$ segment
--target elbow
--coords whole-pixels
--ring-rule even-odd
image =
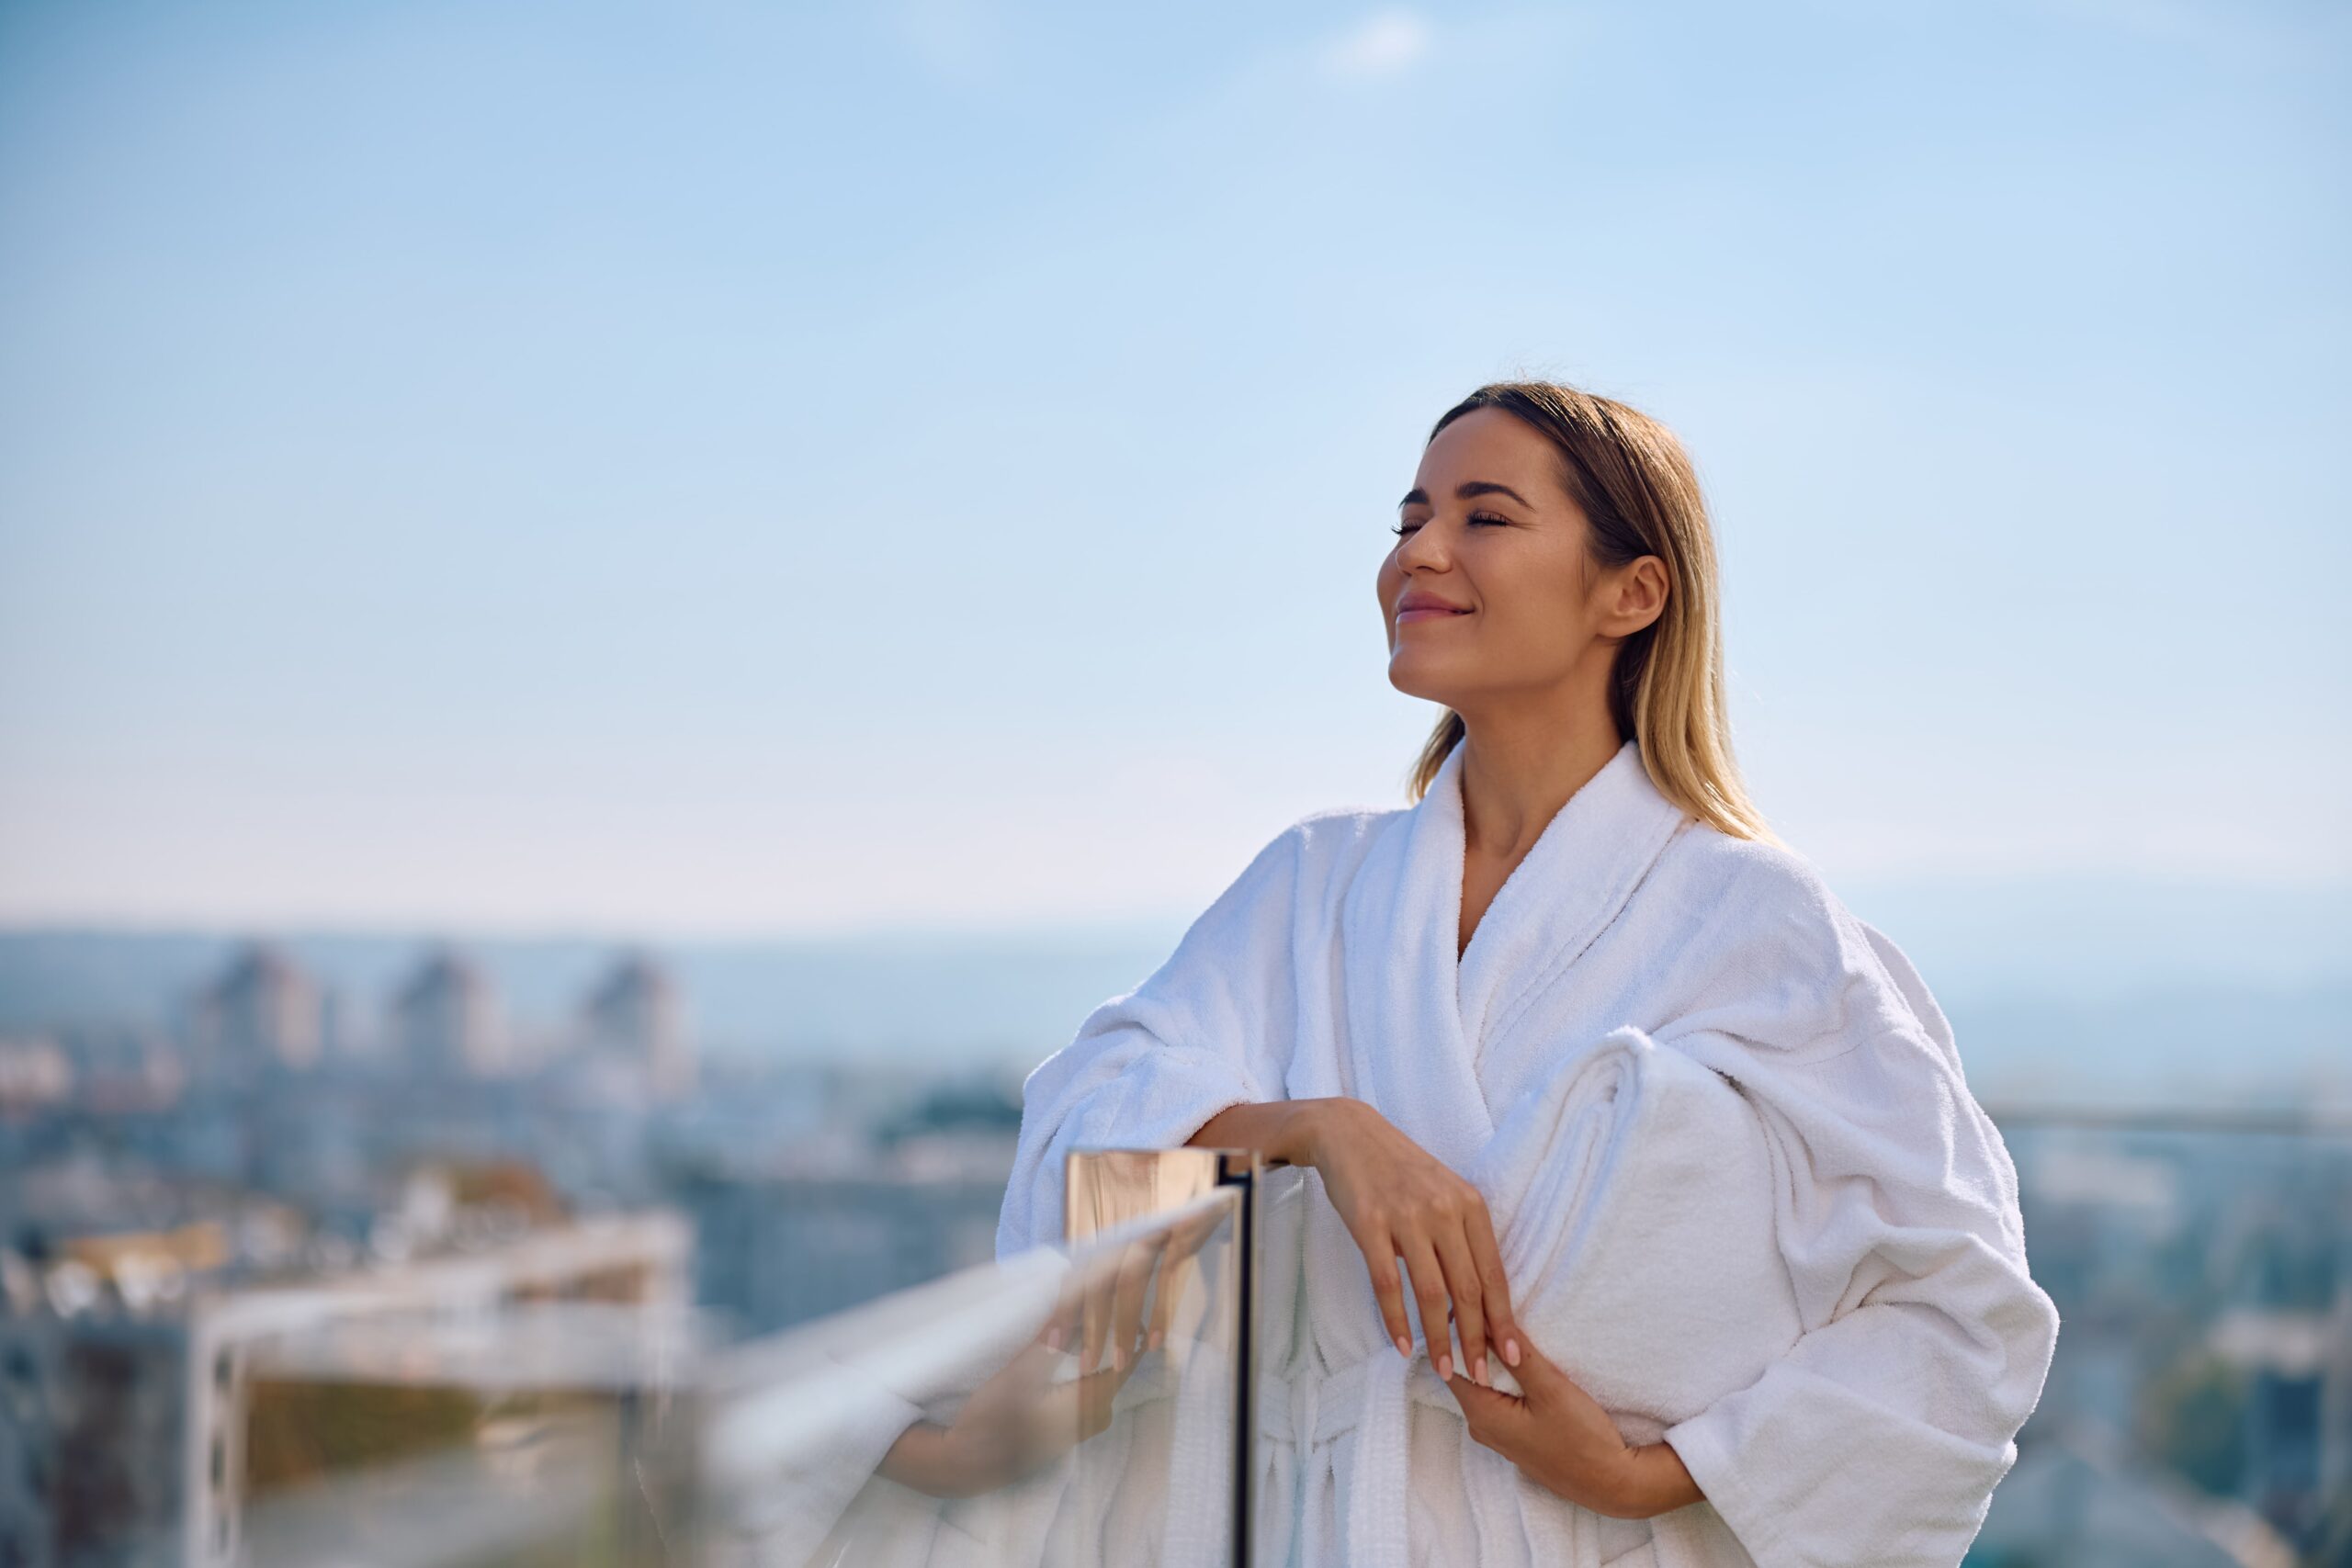
[[[2019,1265],[1978,1268],[1965,1288],[1939,1293],[1939,1299],[1915,1297],[1872,1303],[1865,1311],[1882,1306],[1892,1314],[1885,1322],[1903,1348],[1875,1364],[1891,1384],[1908,1388],[1919,1412],[1937,1412],[1929,1420],[1990,1455],[2007,1449],[2038,1406],[2052,1364],[2061,1319],[2056,1304]]]
[[[2004,1303],[1995,1326],[2004,1350],[1998,1373],[1988,1393],[2003,1439],[2013,1439],[2037,1408],[2052,1366],[2060,1324],[2060,1314],[2052,1299],[2029,1277],[2020,1275],[2018,1286]]]
[[[2035,1382],[2035,1398],[2037,1402],[2053,1358],[2061,1323],[2061,1315],[2055,1303],[2039,1285],[2030,1286],[2035,1303],[2034,1311]]]

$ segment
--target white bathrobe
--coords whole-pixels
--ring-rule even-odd
[[[1064,1156],[1074,1148],[1176,1146],[1231,1104],[1344,1094],[1363,1100],[1482,1190],[1494,1215],[1522,1326],[1637,1441],[1671,1443],[1707,1499],[1647,1521],[1611,1519],[1557,1498],[1471,1440],[1419,1337],[1409,1369],[1387,1340],[1363,1258],[1311,1171],[1277,1180],[1268,1238],[1258,1499],[1267,1558],[1311,1564],[1948,1565],[1961,1562],[2044,1383],[2059,1318],[2028,1271],[2012,1160],[1967,1087],[1947,1021],[1900,950],[1842,907],[1803,858],[1702,825],[1657,790],[1631,740],[1566,804],[1495,897],[1457,961],[1464,842],[1457,747],[1415,807],[1321,811],[1294,824],[1261,851],[1138,989],[1106,1002],[1027,1080],[1018,1154],[999,1226],[1000,1258],[1059,1238]]]

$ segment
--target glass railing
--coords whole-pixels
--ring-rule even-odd
[[[675,1308],[571,1302],[511,1303],[480,1316],[415,1315],[404,1310],[342,1316],[265,1339],[247,1355],[238,1408],[216,1456],[228,1502],[213,1525],[211,1561],[272,1568],[351,1563],[388,1568],[447,1564],[628,1564],[670,1562],[669,1531],[692,1521],[691,1409],[701,1357],[696,1318]]]
[[[1068,1243],[965,1271],[765,1338],[733,1343],[673,1299],[534,1302],[507,1295],[288,1293],[252,1322],[209,1317],[194,1356],[192,1516],[188,1562],[207,1564],[1042,1564],[1281,1562],[1289,1497],[1251,1495],[1273,1446],[1254,1454],[1260,1361],[1283,1356],[1256,1320],[1264,1235],[1289,1235],[1302,1183],[1265,1179],[1245,1157],[1182,1150],[1078,1156],[1069,1170]],[[1968,1562],[1982,1568],[2113,1560],[2148,1564],[2336,1562],[2352,1536],[2352,1135],[2312,1117],[2010,1114],[2001,1119],[2018,1166],[2034,1272],[2063,1313],[2056,1361]]]
[[[1175,1568],[1247,1562],[1253,1361],[1250,1280],[1259,1170],[1250,1157],[1188,1150],[1076,1155],[1069,1167],[1067,1244],[979,1267],[765,1339],[722,1347],[702,1316],[672,1303],[501,1302],[461,1313],[355,1297],[282,1303],[283,1322],[246,1336],[221,1368],[193,1561],[266,1568],[328,1563],[535,1568],[541,1564],[1159,1563]]]

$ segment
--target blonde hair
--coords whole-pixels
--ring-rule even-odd
[[[1619,650],[1609,690],[1610,709],[1620,733],[1633,738],[1651,783],[1697,819],[1735,837],[1781,844],[1747,795],[1734,760],[1724,692],[1717,567],[1712,531],[1693,467],[1678,438],[1663,424],[1621,402],[1551,381],[1512,381],[1483,385],[1442,416],[1430,431],[1430,441],[1454,420],[1482,407],[1506,411],[1550,440],[1560,456],[1561,483],[1589,521],[1590,549],[1602,567],[1621,566],[1646,554],[1661,558],[1669,590],[1658,619],[1627,637]],[[1427,741],[1411,773],[1410,799],[1422,799],[1444,760],[1467,732],[1461,716],[1448,709]]]

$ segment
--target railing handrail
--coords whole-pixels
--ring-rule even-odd
[[[1237,1201],[1233,1190],[1218,1189],[1168,1210],[1122,1222],[1074,1246],[1054,1242],[976,1266],[713,1356],[698,1380],[704,1391],[724,1405],[713,1413],[706,1460],[715,1484],[747,1483],[823,1445],[873,1399],[875,1386],[913,1386],[942,1377],[1020,1325],[1039,1327],[1064,1276]]]

